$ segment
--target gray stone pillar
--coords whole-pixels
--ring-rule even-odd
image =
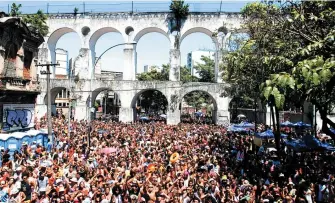
[[[91,50],[87,48],[81,48],[79,52],[79,54],[75,59],[74,63],[75,75],[78,75],[80,79],[91,79],[91,75],[92,71],[90,67],[91,61],[92,63],[91,54]],[[94,77],[94,72],[93,74],[93,79]]]
[[[181,117],[180,113],[181,114],[179,109],[177,109],[173,111],[172,110],[168,110],[167,113],[167,124],[170,125],[176,125],[180,123],[180,115]]]
[[[47,105],[43,104],[35,104],[35,118],[39,119],[38,120],[42,118],[44,116],[46,116],[47,112]]]
[[[180,50],[178,49],[171,49],[170,52],[170,63],[169,80],[172,81],[180,81]]]
[[[133,122],[134,116],[134,109],[129,107],[121,107],[119,111],[119,121],[122,122],[126,123],[129,122]]]
[[[216,116],[216,124],[219,125],[229,126],[230,122],[230,112],[227,110],[217,110],[212,113],[216,114],[213,116]]]
[[[77,120],[87,120],[88,116],[90,112],[89,110],[91,110],[86,106],[88,105],[84,102],[77,102],[75,107],[74,108],[74,118]]]
[[[125,45],[124,54],[124,67],[123,76],[123,80],[134,80],[136,79],[135,70],[136,72],[136,67],[135,60],[136,62],[135,50],[134,45]]]

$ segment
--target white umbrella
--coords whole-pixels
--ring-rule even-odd
[[[168,117],[164,114],[161,114],[160,117],[164,118]]]

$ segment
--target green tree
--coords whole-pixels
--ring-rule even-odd
[[[171,33],[175,31],[178,33],[175,36],[174,48],[177,49],[181,48],[180,47],[180,32],[182,25],[183,20],[186,20],[189,14],[189,5],[187,4],[185,4],[185,2],[181,0],[173,0],[170,5],[170,11],[172,12],[173,16],[174,17],[170,19],[171,21],[171,25],[170,29]]]
[[[42,10],[38,10],[36,14],[34,14],[24,15],[22,18],[23,22],[30,28],[38,32],[43,36],[45,36],[48,34],[49,28],[47,25],[46,20],[47,22],[47,15],[43,13],[43,11]],[[17,17],[22,16],[22,12],[20,10],[22,6],[21,4],[17,4],[13,3],[11,7],[11,11],[9,15],[13,17]]]
[[[9,15],[13,17],[17,17],[21,15],[22,14],[20,10],[22,6],[21,4],[12,3],[11,8]]]
[[[175,31],[173,30],[180,32],[181,27],[183,19],[184,20],[186,20],[189,14],[189,5],[187,4],[185,4],[185,2],[181,0],[173,0],[170,5],[170,11],[173,13],[176,24],[174,28],[172,28],[172,31]]]
[[[196,110],[197,111],[203,107],[208,106],[206,105],[212,104],[213,101],[212,100],[208,95],[207,93],[199,91],[193,91],[184,96],[184,99],[187,104],[188,105],[194,107]]]
[[[245,21],[243,27],[247,32],[249,38],[241,41],[241,45],[237,46],[237,50],[231,52],[224,57],[224,68],[225,72],[224,79],[231,84],[229,91],[232,97],[249,97],[254,98],[254,105],[256,105],[257,100],[264,99],[261,95],[261,91],[260,87],[262,83],[266,81],[270,76],[272,74],[285,71],[287,69],[292,67],[292,62],[287,58],[292,55],[292,51],[298,47],[298,45],[290,40],[290,44],[286,44],[281,40],[286,33],[283,33],[280,26],[274,23],[281,15],[281,11],[277,6],[258,2],[249,4],[241,10]],[[279,119],[279,112],[283,107],[283,105],[276,105],[268,99],[272,112],[276,112],[277,122]],[[279,148],[280,140],[279,123],[273,122],[273,126],[276,136],[276,147]],[[285,100],[279,100],[281,104]],[[278,99],[280,97],[274,97]]]
[[[199,75],[200,76],[199,81],[200,82],[215,82],[215,71],[214,73],[215,65],[215,61],[209,57],[205,56],[201,56],[201,61],[204,63],[197,63],[195,67],[194,67]]]
[[[248,92],[255,92],[258,97],[267,101],[271,108],[271,114],[274,120],[279,120],[279,112],[286,104],[290,103],[298,107],[306,100],[311,102],[317,106],[323,120],[323,131],[335,138],[330,132],[329,125],[335,127],[334,123],[329,120],[326,114],[329,107],[333,104],[334,86],[335,82],[334,69],[334,14],[334,3],[326,1],[304,1],[300,2],[287,2],[283,5],[278,5],[259,3],[253,3],[248,5],[242,10],[242,14],[245,18],[245,22],[244,27],[248,32],[250,39],[244,42],[242,46],[238,50],[228,54],[225,58],[225,69],[227,74],[225,76],[239,94],[245,94]],[[277,121],[273,127],[275,130],[276,146],[279,147],[280,131],[279,133],[280,125]],[[263,93],[259,96],[258,86]]]
[[[140,81],[165,81],[169,80],[169,65],[163,65],[161,71],[159,71],[157,66],[154,66],[150,68],[150,71],[141,73],[137,76],[137,79]]]
[[[335,36],[335,6],[333,2],[322,1],[318,2],[310,2],[292,3],[290,7],[286,8],[285,12],[286,16],[281,20],[283,31],[286,31],[290,34],[286,37],[286,41],[297,41],[301,46],[295,52],[291,59],[294,64],[292,68],[284,72],[273,75],[267,82],[264,89],[264,94],[272,96],[276,98],[281,98],[286,99],[291,97],[288,93],[294,94],[295,98],[300,98],[301,101],[308,101],[315,105],[320,114],[322,121],[322,131],[335,139],[335,134],[328,127],[335,128],[335,123],[330,120],[327,116],[329,110],[333,108],[334,104],[335,66],[334,56],[335,46],[334,40]]]
[[[49,27],[48,27],[46,22],[47,20],[47,15],[43,13],[43,11],[42,10],[38,10],[36,14],[27,15],[23,17],[23,21],[30,27],[39,32],[42,36],[46,36],[47,35],[49,31]]]
[[[183,83],[192,82],[197,82],[199,81],[199,77],[198,79],[197,77],[192,75],[191,73],[191,69],[186,67],[187,66],[182,66],[180,69],[181,75],[180,73],[181,78],[180,78]]]

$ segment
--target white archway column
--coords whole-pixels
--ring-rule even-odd
[[[88,119],[89,111],[90,110],[87,105],[86,102],[80,101],[78,102],[76,102],[76,104],[74,108],[74,118],[79,121],[82,120],[86,120]]]
[[[216,121],[217,126],[218,125],[229,125],[230,121],[230,113],[228,107],[229,109],[229,105],[230,99],[227,97],[220,97],[219,95],[216,99],[217,105],[217,109],[213,111],[214,121]]]
[[[44,64],[51,61],[50,51],[49,50],[48,45],[45,41],[38,49],[38,53],[37,62],[39,64]],[[46,78],[46,75],[44,75],[40,74],[41,70],[45,69],[45,67],[38,66],[37,69],[37,74],[39,78]],[[51,75],[51,79],[53,76],[54,75]]]
[[[126,44],[124,50],[124,67],[123,76],[123,80],[132,80],[132,81],[136,79],[136,72],[135,74],[136,68],[136,46],[131,44]]]
[[[92,68],[92,59],[91,50],[88,48],[81,48],[79,52],[79,54],[75,59],[73,63],[73,68],[76,76],[78,75],[80,79],[91,79]],[[93,75],[93,80],[94,78],[94,73]]]
[[[47,105],[44,104],[44,99],[46,95],[46,92],[42,92],[38,95],[37,96],[35,106],[35,116],[38,120],[40,119],[47,114]]]
[[[167,93],[168,106],[167,113],[167,124],[170,125],[176,125],[180,123],[180,118],[181,114],[180,105],[181,100],[179,99],[180,95],[176,94],[176,92],[169,92],[171,93]]]
[[[220,70],[220,63],[221,65],[223,61],[222,60],[223,55],[222,51],[225,50],[226,50],[230,47],[227,47],[228,40],[231,35],[231,32],[228,32],[226,35],[222,36],[218,36],[216,40],[212,40],[215,42],[216,41],[219,43],[216,43],[215,63],[215,82],[218,83],[223,83],[222,77],[223,75],[223,70]]]
[[[180,49],[170,49],[170,53],[169,59],[170,63],[169,80],[172,81],[180,81],[180,64],[181,56]]]
[[[133,122],[136,111],[134,111],[134,107],[132,105],[132,101],[133,99],[136,95],[134,91],[121,91],[119,92],[115,92],[119,95],[121,103],[121,106],[119,110],[119,121],[124,123]]]

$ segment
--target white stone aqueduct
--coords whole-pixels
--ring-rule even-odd
[[[180,53],[179,46],[183,39],[188,35],[197,32],[202,32],[212,38],[217,50],[225,46],[225,39],[233,32],[239,31],[242,21],[238,13],[191,13],[186,21],[184,22],[180,32],[180,40],[178,41],[169,28],[170,22],[169,13],[109,13],[107,14],[92,14],[84,16],[76,16],[64,14],[52,15],[48,18],[49,34],[45,39],[45,43],[40,47],[38,59],[40,63],[51,62],[55,62],[55,50],[57,41],[65,34],[71,32],[75,32],[80,36],[81,44],[81,48],[79,53],[74,62],[74,66],[75,72],[79,79],[74,85],[74,98],[76,99],[75,116],[76,119],[86,119],[88,115],[87,101],[91,90],[93,91],[93,101],[102,90],[111,90],[115,92],[119,95],[121,102],[121,107],[119,117],[120,121],[127,122],[133,121],[134,117],[134,111],[136,100],[140,94],[146,90],[155,89],[161,91],[168,101],[167,124],[176,124],[180,122],[180,106],[183,96],[192,91],[203,91],[212,97],[214,104],[214,119],[218,125],[229,121],[230,118],[228,109],[230,98],[224,96],[224,85],[220,79],[218,67],[219,61],[216,60],[215,74],[217,83],[189,83],[183,84],[179,81],[180,75]],[[168,38],[170,42],[170,72],[169,81],[154,81],[150,82],[136,81],[136,44],[131,44],[125,45],[124,52],[124,61],[123,80],[118,81],[112,80],[101,80],[93,79],[91,88],[90,82],[90,78],[94,65],[96,56],[95,51],[95,46],[98,39],[104,34],[110,32],[117,32],[121,34],[125,43],[138,42],[141,37],[146,34],[152,32],[159,32]],[[46,114],[46,79],[41,75],[39,79],[41,86],[41,94],[38,96],[36,104],[36,114],[38,118]],[[51,83],[51,93],[53,102],[59,90],[70,87],[68,80],[52,78]],[[222,26],[226,27],[228,32],[222,40],[213,33]],[[221,59],[219,50],[216,58]]]

